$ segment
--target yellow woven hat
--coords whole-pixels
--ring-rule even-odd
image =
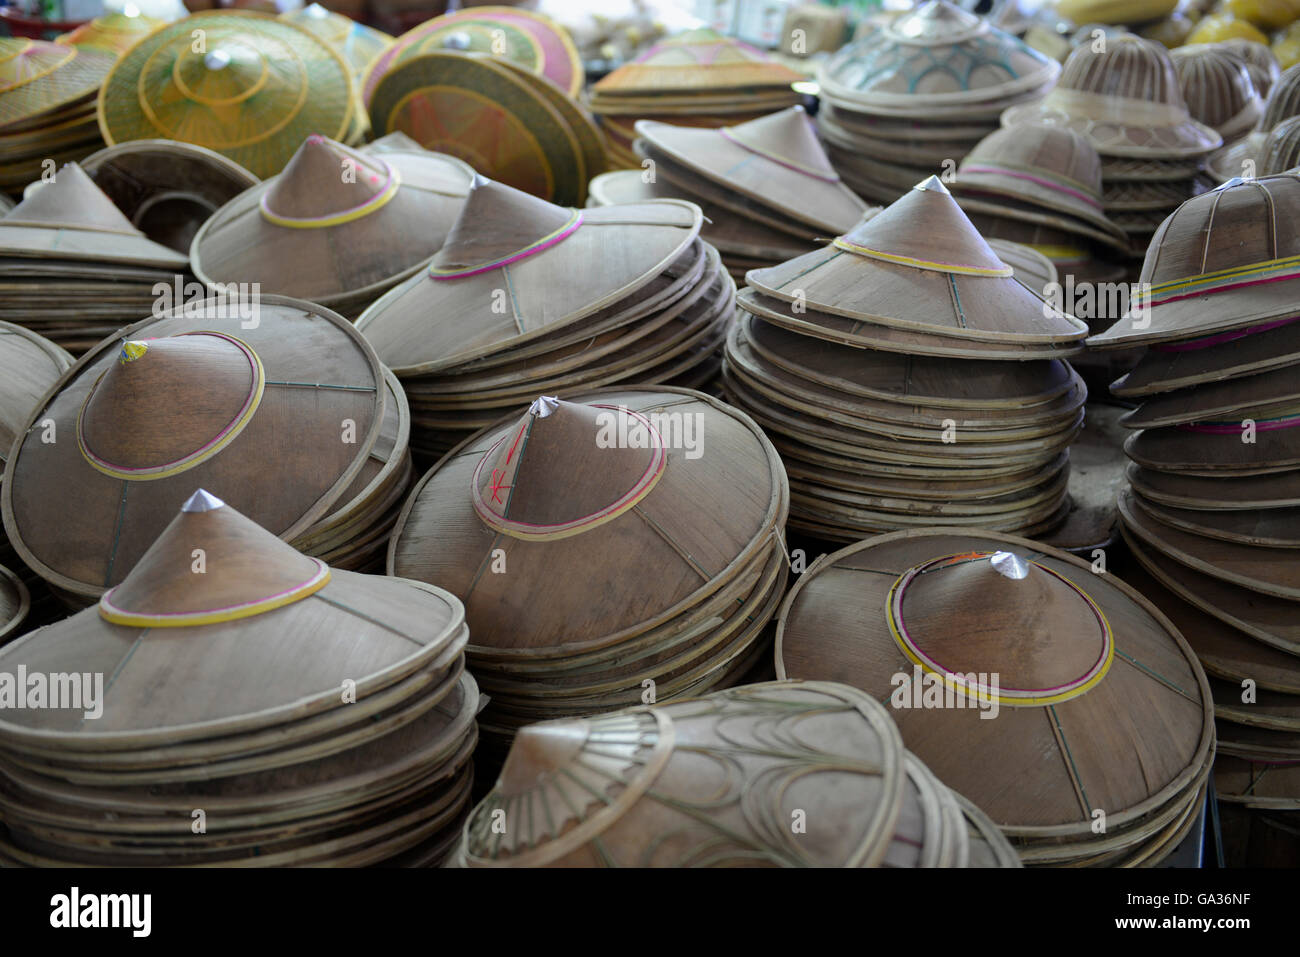
[[[74,45],[110,51],[116,55],[122,55],[141,38],[162,25],[166,21],[138,14],[113,13],[92,20],[56,38],[55,42],[64,45]]]
[[[0,131],[67,106],[94,93],[111,68],[113,55],[100,50],[78,48],[28,39],[0,37]]]
[[[333,47],[302,27],[265,15],[243,11],[214,11],[195,15],[157,30],[135,45],[113,68],[100,91],[98,106],[101,132],[109,144],[138,139],[171,138],[216,150],[263,178],[279,172],[308,135],[317,134],[344,140],[354,121],[355,100],[351,67]]]

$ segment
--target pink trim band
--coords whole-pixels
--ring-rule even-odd
[[[1095,209],[1100,210],[1104,208],[1102,204],[1085,193],[1030,174],[1021,173],[998,167],[967,165],[959,170],[958,177],[962,172],[971,173],[985,173],[1011,177],[1028,181],[1052,190],[1071,196],[1084,202]]]
[[[1300,320],[1298,316],[1232,331],[1179,343],[1159,344],[1152,346],[1155,351],[1171,353],[1194,351],[1222,344],[1285,326]]]
[[[584,222],[584,213],[576,209],[573,216],[567,224],[555,232],[514,254],[484,265],[469,267],[463,270],[440,270],[430,264],[428,271],[430,278],[441,281],[464,278],[507,266],[538,253],[555,245],[572,235]]]

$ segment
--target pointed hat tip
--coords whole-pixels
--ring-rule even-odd
[[[932,175],[927,178],[913,187],[917,191],[931,191],[947,195],[949,195],[949,191],[937,175]]]
[[[541,418],[549,417],[558,407],[558,399],[554,396],[548,396],[542,395],[530,405],[529,412],[532,415]]]
[[[185,513],[198,513],[212,511],[224,507],[224,502],[203,489],[198,489],[183,505],[181,511]]]
[[[990,558],[990,563],[995,570],[1005,577],[1015,580],[1021,580],[1027,577],[1029,570],[1027,562],[1019,556],[1009,551],[996,551]]]

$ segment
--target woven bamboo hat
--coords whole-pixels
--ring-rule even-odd
[[[363,81],[363,96],[368,105],[380,79],[387,72],[409,59],[426,54],[448,51],[485,53],[508,59],[530,71],[547,78],[569,97],[576,97],[583,87],[584,73],[580,57],[567,31],[549,17],[520,8],[501,6],[476,6],[432,18],[397,38],[393,45],[370,63]]]
[[[1277,59],[1267,45],[1242,38],[1234,38],[1219,42],[1217,46],[1240,60],[1246,65],[1253,84],[1260,96],[1267,97],[1282,73]]]
[[[1013,279],[1011,268],[998,259],[936,176],[911,189],[887,209],[835,240],[829,248],[802,256],[776,267],[751,271],[746,281],[760,293],[789,302],[800,300],[812,313],[826,313],[878,325],[943,336],[958,342],[967,340],[1069,348],[1085,336],[1087,325],[1048,306],[1040,297]]]
[[[1258,123],[1263,111],[1263,97],[1255,88],[1244,62],[1228,51],[1214,45],[1197,44],[1174,49],[1171,54],[1182,92],[1192,117],[1218,131],[1226,144],[1247,134]]]
[[[1206,165],[1209,172],[1221,182],[1237,177],[1259,174],[1259,161],[1269,133],[1284,120],[1300,114],[1300,63],[1283,72],[1271,89],[1265,101],[1263,112],[1255,129],[1247,137],[1225,147],[1211,156]]]
[[[6,460],[13,442],[27,422],[29,415],[49,389],[73,363],[72,357],[56,344],[22,327],[6,322],[0,322],[0,462]]]
[[[454,863],[472,867],[602,866],[671,867],[702,866],[1016,866],[1015,855],[1000,834],[904,749],[883,707],[851,688],[820,681],[755,684],[698,698],[585,719],[544,722],[520,732],[496,786],[468,819]],[[815,807],[808,830],[791,835],[788,820],[806,806]],[[507,817],[506,838],[491,831],[503,812]],[[619,795],[613,802],[597,799],[608,791]]]
[[[101,132],[110,145],[135,139],[175,139],[210,148],[232,159],[261,178],[279,172],[309,134],[345,140],[354,124],[356,104],[351,68],[334,48],[303,27],[265,15],[244,11],[213,11],[196,14],[157,30],[138,43],[116,63],[100,91],[98,107]],[[195,52],[195,31],[202,31],[204,53]]]
[[[563,328],[631,295],[665,271],[695,240],[702,220],[698,208],[678,200],[584,210],[565,209],[495,181],[477,179],[444,245],[426,269],[376,301],[358,321],[358,327],[399,375],[439,368],[499,349],[503,344],[520,345]],[[511,307],[506,311],[494,310],[495,290],[508,288]],[[574,281],[555,284],[556,275],[568,276]]]
[[[711,181],[815,227],[847,231],[859,220],[868,207],[843,184],[830,164],[802,107],[796,106],[757,120],[716,130],[674,126],[647,120],[637,122],[636,131],[652,148]]]
[[[1293,170],[1300,165],[1300,117],[1293,117],[1279,123],[1269,133],[1259,156],[1258,171],[1260,175],[1269,175]]]
[[[1055,61],[995,27],[987,21],[944,0],[932,0],[882,26],[830,56],[818,73],[823,92],[834,101],[850,101],[863,113],[930,107],[940,110],[956,108],[963,104],[994,102],[1045,87],[1053,81],[1060,70]]]
[[[168,140],[138,140],[103,149],[81,161],[81,168],[137,228],[155,241],[188,255],[192,238],[202,224],[224,204],[259,181],[252,173],[218,153],[195,145]]]
[[[377,296],[414,273],[440,249],[461,210],[475,172],[455,158],[424,152],[369,155],[320,136],[308,136],[283,172],[241,193],[202,225],[192,244],[191,258],[195,275],[206,283],[258,282],[267,293],[288,295],[335,307],[345,314],[356,315]]]
[[[1029,123],[1001,129],[984,138],[961,162],[953,188],[960,204],[971,200],[972,207],[1001,215],[1047,223],[1112,245],[1127,242],[1121,229],[1106,216],[1101,200],[1102,178],[1099,156],[1086,139],[1071,130]],[[991,195],[1029,204],[1033,209],[1001,204],[985,199]]]
[[[92,95],[104,80],[113,64],[114,54],[102,50],[49,43],[36,40],[6,37],[0,39],[0,132],[49,114],[54,114]]]
[[[317,3],[279,14],[280,19],[304,28],[326,42],[343,56],[359,80],[368,66],[394,42],[394,38],[383,32],[355,21],[345,15],[331,11]]]
[[[1127,316],[1088,343],[1097,348],[1123,347],[1193,338],[1249,327],[1291,317],[1296,313],[1294,291],[1288,281],[1296,275],[1296,259],[1300,254],[1300,239],[1288,225],[1294,220],[1284,213],[1300,204],[1300,175],[1285,173],[1248,181],[1235,181],[1186,202],[1159,227],[1143,266],[1141,282],[1151,284],[1150,307]]]
[[[30,608],[30,596],[26,587],[20,578],[7,568],[0,566],[0,644],[4,644],[20,634]]]
[[[70,163],[57,172],[53,181],[31,194],[0,220],[0,253],[9,256],[33,257],[183,269],[186,257],[151,240],[135,227],[76,163]]]
[[[1191,118],[1182,95],[1174,65],[1162,45],[1134,36],[1112,37],[1100,52],[1088,43],[1075,48],[1067,60],[1055,87],[1040,102],[1012,107],[1003,114],[1004,126],[1025,122],[1045,122],[1070,128],[1086,137],[1103,156],[1142,157],[1169,159],[1203,156],[1222,145],[1222,137],[1215,130]]]
[[[777,676],[843,681],[890,705],[906,745],[947,785],[963,793],[1003,829],[1027,863],[1107,863],[1160,845],[1170,826],[1192,808],[1209,770],[1214,734],[1209,686],[1195,656],[1173,626],[1136,591],[1065,553],[1013,536],[939,528],[880,536],[834,553],[801,577],[781,608],[777,643]],[[1092,830],[1099,807],[1107,815],[1104,837]],[[981,720],[981,713],[997,703],[996,720]]]
[[[124,53],[144,36],[163,25],[165,21],[137,13],[115,12],[94,19],[56,38],[55,43],[107,50],[118,56]]]
[[[337,506],[373,449],[381,427],[385,400],[380,366],[372,350],[345,319],[309,303],[269,295],[249,301],[232,297],[185,304],[122,330],[85,355],[34,409],[6,466],[2,505],[7,533],[27,564],[59,588],[76,596],[94,597],[123,578],[198,482],[221,493],[274,533],[292,540]],[[59,441],[47,444],[33,424],[52,419]]]
[[[786,96],[790,84],[803,78],[797,72],[771,59],[752,46],[721,35],[712,29],[702,28],[680,34],[655,46],[594,84],[591,92],[594,109],[603,98],[654,98],[668,95],[707,94],[719,96],[728,91],[779,93]],[[740,104],[724,105],[720,112],[736,112]]]

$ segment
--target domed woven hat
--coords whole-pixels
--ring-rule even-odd
[[[1258,123],[1263,111],[1263,97],[1255,88],[1245,64],[1231,53],[1212,45],[1198,44],[1175,49],[1171,54],[1185,101],[1193,118],[1217,130],[1226,144],[1245,135]]]

